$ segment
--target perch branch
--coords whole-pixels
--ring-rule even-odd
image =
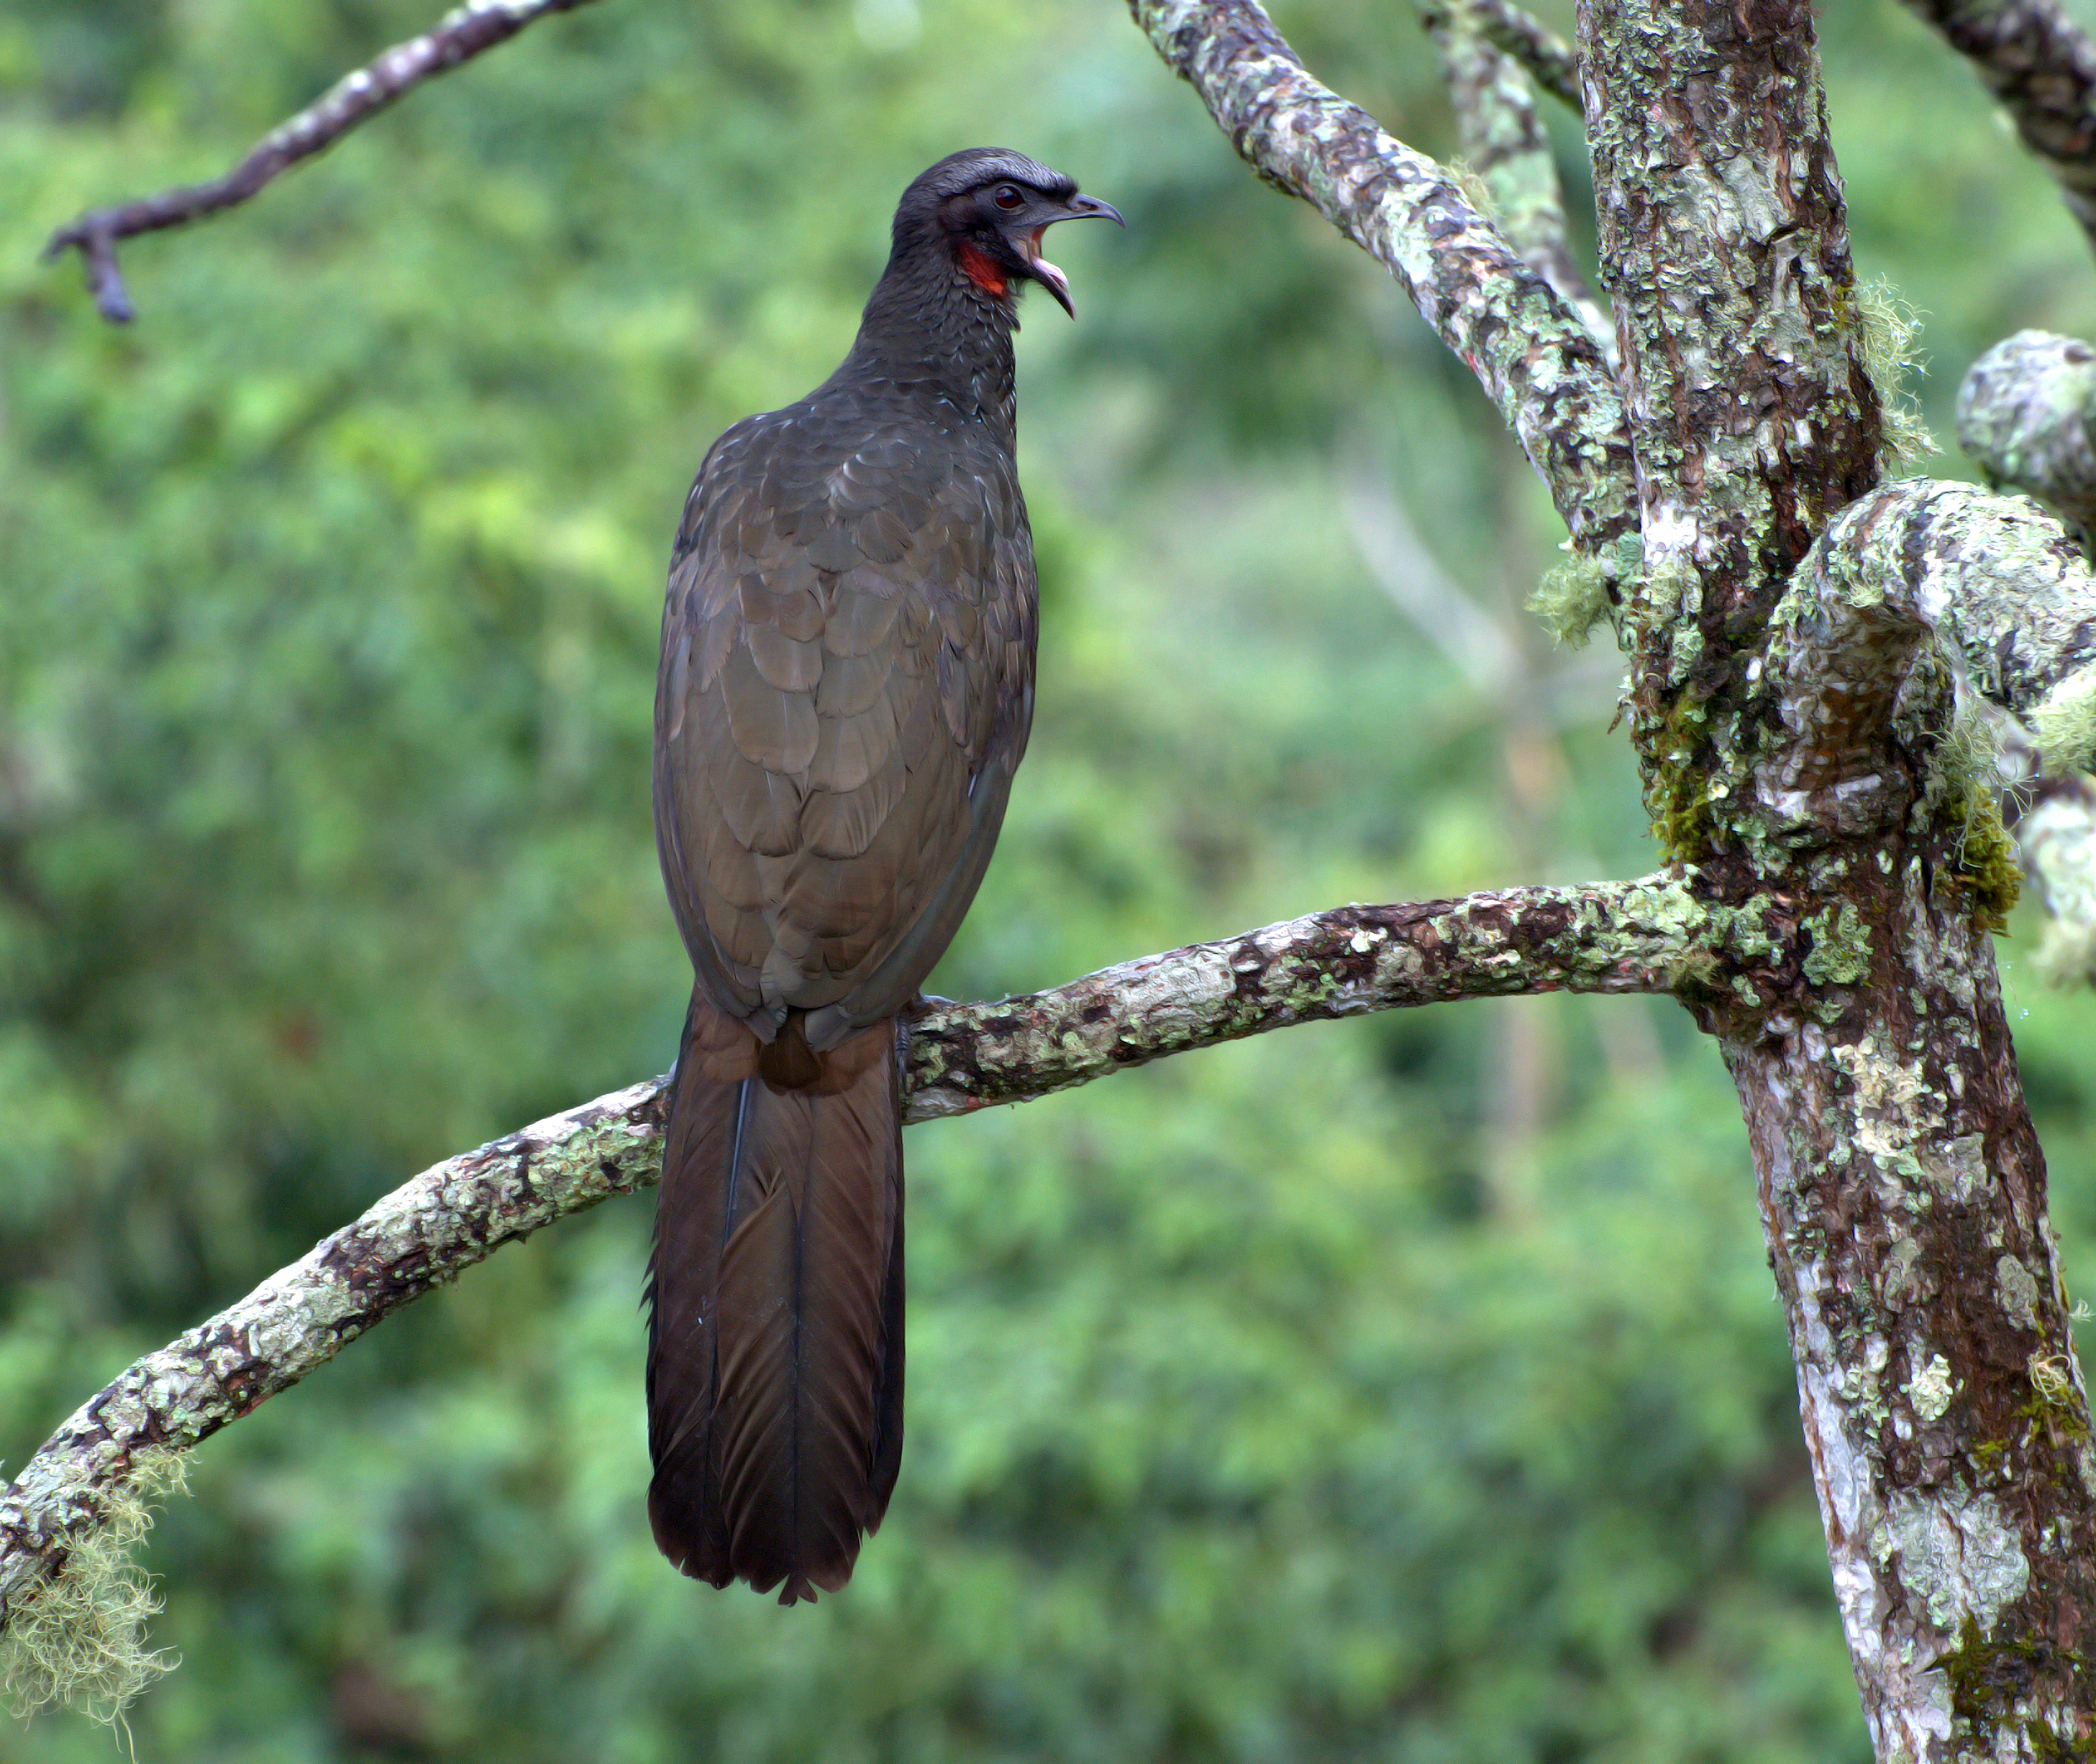
[[[1389,270],[1445,343],[1477,374],[1546,483],[1577,544],[1614,569],[1616,541],[1635,527],[1635,496],[1623,405],[1607,365],[1578,317],[1470,203],[1444,167],[1388,135],[1366,114],[1313,80],[1255,0],[1130,0],[1131,11],[1167,64],[1194,86],[1221,129],[1266,181],[1306,200]]]
[[[468,0],[426,33],[386,49],[371,63],[342,78],[318,100],[266,135],[231,171],[216,179],[90,212],[54,234],[43,255],[49,260],[72,248],[81,252],[97,308],[112,323],[128,323],[136,316],[118,264],[116,242],[142,234],[188,224],[247,201],[288,168],[325,150],[342,136],[431,77],[446,72],[500,43],[542,17],[573,10],[590,0]]]
[[[2059,182],[2067,206],[2096,243],[2096,43],[2051,0],[1907,0],[1910,8],[1970,60],[2013,121],[2025,147],[2044,163]]]
[[[1727,956],[1743,968],[1784,958],[1761,927],[1734,934],[1735,916],[1703,901],[1692,874],[1570,889],[1522,889],[1426,904],[1347,907],[1116,966],[1047,993],[966,1006],[936,1002],[910,1024],[902,1082],[913,1123],[1033,1098],[1162,1057],[1308,1021],[1461,998],[1566,990],[1603,993],[1664,993]],[[561,1218],[657,1180],[666,1081],[651,1080],[599,1098],[426,1170],[219,1315],[136,1363],[72,1415],[0,1494],[0,1627],[63,1565],[70,1550],[98,1525],[140,1453],[190,1447],[303,1378],[384,1317],[509,1243]]]

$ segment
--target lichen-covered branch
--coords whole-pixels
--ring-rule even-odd
[[[1540,89],[1566,104],[1576,115],[1583,111],[1583,102],[1577,56],[1571,45],[1511,0],[1468,0],[1468,7],[1484,37],[1495,47],[1518,63]]]
[[[1390,136],[1363,112],[1312,78],[1255,0],[1130,0],[1132,12],[1168,65],[1193,85],[1219,125],[1264,178],[1308,201],[1390,270],[1439,334],[1476,374],[1522,444],[1580,548],[1614,570],[1617,541],[1635,524],[1635,500],[1622,403],[1607,365],[1578,317],[1475,209],[1444,168]]]
[[[112,1491],[124,1487],[141,1453],[190,1447],[316,1369],[375,1323],[500,1247],[559,1218],[655,1180],[662,1120],[662,1085],[650,1081],[600,1098],[426,1170],[225,1311],[138,1362],[73,1413],[0,1494],[0,1629],[100,1522]]]
[[[1053,992],[970,1006],[946,1006],[913,1026],[909,1065],[911,1120],[1033,1098],[1158,1058],[1305,1021],[1470,998],[1565,990],[1607,993],[1667,992],[1715,960],[1754,967],[1779,954],[1766,933],[1739,932],[1689,878],[1657,875],[1628,883],[1474,894],[1458,902],[1388,906],[1350,906],[1107,969]]]
[[[1908,0],[1909,6],[1971,61],[2013,121],[2024,146],[2044,162],[2061,184],[2064,201],[2093,240],[2096,242],[2096,44],[2055,0]]]
[[[1422,17],[1439,56],[1459,126],[1461,152],[1473,172],[1484,182],[1496,223],[1522,259],[1558,293],[1613,366],[1613,324],[1592,291],[1572,256],[1556,164],[1536,110],[1532,85],[1517,60],[1497,48],[1487,32],[1480,0],[1424,0]]]
[[[2087,766],[2096,755],[2096,715],[2085,723],[2075,713],[2083,705],[2096,714],[2096,574],[2058,519],[2025,498],[1997,496],[1966,483],[1908,479],[1886,485],[1849,507],[1823,541],[1817,561],[1820,601],[1844,607],[1852,627],[1897,620],[1940,634],[1961,659],[1972,686],[1981,697],[2036,730],[2047,771],[2055,774]],[[1854,648],[1823,641],[1798,653],[1800,667],[1845,673],[1853,666]],[[1853,683],[1837,688],[1853,699]]]
[[[272,131],[229,172],[215,180],[92,211],[55,233],[44,253],[48,260],[75,248],[81,253],[97,308],[111,322],[128,323],[136,314],[118,267],[116,245],[123,239],[192,222],[247,201],[289,167],[322,151],[352,129],[419,85],[501,43],[541,17],[573,10],[590,0],[468,0],[426,33],[400,43],[337,82],[320,99]]]
[[[1910,596],[1919,613],[1958,651],[1974,690],[2030,731],[2044,775],[2056,779],[2096,766],[2096,575],[2069,534],[2052,515],[2023,498],[1992,496],[1965,484],[1909,481],[1879,492],[1858,561],[1872,579]]]
[[[1664,993],[1725,967],[1747,976],[1797,967],[1779,923],[1763,915],[1744,919],[1710,900],[1692,874],[1570,889],[1526,889],[1411,906],[1349,906],[1113,967],[1050,992],[968,1006],[937,1002],[910,1024],[903,1073],[907,1119],[915,1122],[1035,1098],[1149,1061],[1299,1023],[1465,998],[1568,990],[1600,993]],[[68,1419],[0,1495],[0,1629],[61,1568],[76,1543],[97,1527],[142,1453],[186,1449],[300,1379],[384,1317],[517,1238],[657,1178],[666,1090],[656,1080],[600,1098],[426,1170],[223,1312],[133,1366]]]
[[[2084,545],[2096,526],[2096,442],[2089,426],[2096,417],[2096,348],[2082,340],[2036,330],[2024,330],[1993,346],[1973,364],[1961,386],[1958,405],[1958,440],[1967,455],[1996,485],[2039,497],[2075,526]]]
[[[1880,421],[1859,355],[1854,283],[1832,151],[1827,133],[1809,8],[1803,0],[1755,0],[1743,7],[1609,0],[1581,8],[1581,40],[1605,282],[1625,345],[1622,380],[1637,461],[1644,569],[1631,615],[1640,658],[1634,727],[1651,760],[1662,833],[1680,849],[1670,816],[1672,772],[1706,744],[1703,707],[1744,687],[1743,665],[1788,574],[1833,513],[1877,482]]]

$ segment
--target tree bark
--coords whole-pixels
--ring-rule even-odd
[[[1629,606],[1636,657],[1634,727],[1656,824],[1670,847],[1741,897],[1787,900],[1822,939],[1795,993],[1700,1001],[1737,1085],[1757,1166],[1771,1260],[1785,1307],[1836,1594],[1879,1759],[2053,1758],[2083,1746],[2096,1727],[2096,1683],[2079,1637],[2096,1587],[2096,1466],[2045,1208],[2045,1166],[2019,1086],[1988,936],[2015,884],[1990,799],[1954,762],[1955,657],[1903,574],[1887,527],[1921,528],[1911,497],[1876,496],[1879,409],[1857,351],[1854,283],[1808,8],[1798,0],[1587,0],[1580,28],[1608,286],[1621,330],[1644,540],[1643,579]]]

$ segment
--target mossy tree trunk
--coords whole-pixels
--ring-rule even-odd
[[[1771,1260],[1786,1311],[1834,1583],[1880,1760],[2081,1757],[2096,1731],[2096,1680],[2081,1636],[2096,1608],[2096,1464],[2046,1207],[2045,1164],[2020,1086],[1989,937],[2014,885],[1998,823],[1956,759],[1954,673],[1875,537],[1906,504],[1878,495],[1880,409],[1865,362],[1842,203],[1806,0],[1588,0],[1580,30],[1606,286],[1617,314],[1640,504],[1644,568],[1622,618],[1634,666],[1634,729],[1657,829],[1724,899],[1783,901],[1818,942],[1791,989],[1717,985],[1694,1006],[1735,1076],[1757,1168]]]

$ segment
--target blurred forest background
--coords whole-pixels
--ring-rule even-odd
[[[5,0],[0,42],[0,1456],[12,1465],[125,1362],[231,1299],[423,1164],[668,1063],[688,979],[660,891],[648,818],[648,746],[662,567],[688,476],[723,426],[802,393],[842,356],[906,179],[956,146],[1006,143],[1072,172],[1129,223],[1058,234],[1080,321],[1035,298],[1020,343],[1022,445],[1045,600],[1037,731],[995,867],[935,989],[988,997],[1321,907],[1651,868],[1608,654],[1559,655],[1517,609],[1561,536],[1544,496],[1469,379],[1369,261],[1251,176],[1111,0],[615,0],[545,25],[421,94],[235,215],[128,248],[138,324],[111,330],[41,241],[81,207],[216,172],[339,73],[430,21],[430,0]],[[620,1202],[506,1251],[204,1447],[147,1552],[181,1664],[132,1714],[138,1757],[159,1764],[440,1758],[507,1764],[1040,1759],[1797,1761],[1868,1757],[1832,1600],[1736,1107],[1714,1051],[1660,1002],[1556,999],[1465,1006],[1289,1033],[910,1136],[909,1442],[896,1506],[847,1594],[794,1610],[679,1579],[648,1539],[638,1297],[653,1199]],[[1823,31],[1858,263],[1924,312],[1923,402],[1939,437],[1972,357],[2022,325],[2096,334],[2096,275],[2082,240],[1966,69],[1889,0],[1832,0]],[[2096,1004],[2024,985],[2025,915],[2001,949],[2072,1283],[2096,1283]],[[1403,0],[1298,0],[1279,20],[1321,75],[1428,151],[1454,151],[1430,49]],[[63,1710],[0,1726],[3,1764],[109,1759],[111,1735]],[[1578,226],[1591,205],[1575,124],[1550,116]]]

